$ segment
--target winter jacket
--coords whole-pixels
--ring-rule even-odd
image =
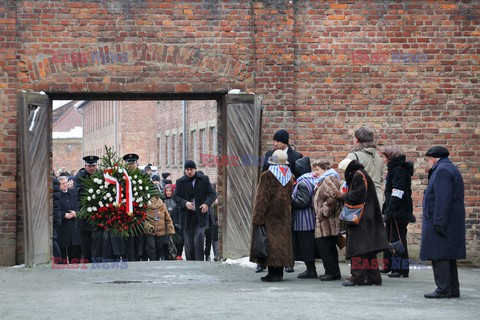
[[[173,222],[168,212],[167,207],[160,198],[152,198],[151,202],[148,206],[147,214],[147,218],[144,226],[145,234],[155,236],[163,236],[175,234]]]
[[[65,216],[71,210],[78,212],[78,201],[76,193],[72,190],[68,190],[67,192],[60,191],[60,199],[59,214],[61,218],[61,225],[57,229],[57,236],[58,242],[60,246],[66,248],[70,246],[80,245],[80,231],[77,227],[77,218],[66,219]]]
[[[261,174],[259,183],[257,187],[253,210],[252,225],[252,229],[260,225],[265,225],[269,247],[269,256],[265,259],[254,259],[251,250],[250,255],[250,261],[260,263],[269,266],[289,266],[294,264],[291,228],[291,194],[293,190],[293,175],[285,186],[282,185],[271,171],[268,170]]]
[[[377,154],[375,145],[371,144],[365,144],[365,143],[357,146],[348,154],[346,158],[359,161],[364,167],[364,169],[372,179],[374,183],[380,208],[382,208],[383,204],[383,194],[382,189],[384,174],[384,166],[383,161],[379,155]]]
[[[388,245],[382,214],[378,202],[375,188],[372,180],[361,164],[354,159],[348,166],[345,172],[345,176],[348,187],[348,192],[343,195],[345,202],[351,205],[357,205],[365,202],[364,213],[358,225],[353,225],[347,224],[347,236],[346,259],[350,259],[353,256],[360,256],[369,253],[377,253],[387,249]],[[362,176],[361,171],[367,180],[367,190]]]
[[[57,178],[53,176],[53,227],[57,227],[61,225],[62,219],[60,212],[60,201],[61,193],[60,184]]]
[[[319,185],[315,192],[313,201],[315,212],[315,238],[319,238],[338,235],[340,232],[340,221],[338,217],[343,206],[336,196],[341,186],[341,181],[337,178],[333,176],[328,176]]]
[[[386,177],[385,190],[385,201],[383,207],[384,220],[391,223],[395,218],[398,223],[405,224],[414,221],[413,212],[411,181],[414,170],[413,169],[413,162],[406,162],[405,155],[401,155],[389,161],[387,165],[388,172]]]
[[[295,164],[296,172],[300,175],[298,178],[292,194],[292,199],[293,231],[309,231],[315,229],[315,215],[313,207],[311,204],[316,181],[316,179],[311,172],[310,157],[304,157],[297,160]]]
[[[427,187],[424,194],[423,203],[422,233],[420,251],[420,258],[424,260],[445,260],[462,259],[466,258],[465,219],[464,190],[464,186],[463,179],[459,170],[448,158],[442,158],[429,170],[429,179]],[[445,236],[435,230],[435,226],[445,227]]]

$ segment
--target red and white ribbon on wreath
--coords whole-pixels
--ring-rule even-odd
[[[133,204],[132,191],[132,187],[131,180],[127,173],[125,171],[124,176],[126,181],[125,184],[125,195],[126,199],[127,213],[133,213]]]
[[[122,189],[120,184],[117,179],[111,176],[107,173],[104,173],[104,178],[106,183],[117,186],[116,187],[116,201],[115,199],[116,204],[121,205],[122,197]]]

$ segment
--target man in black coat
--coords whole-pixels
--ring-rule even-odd
[[[80,261],[81,249],[80,232],[76,225],[76,216],[78,209],[78,200],[75,191],[68,189],[68,177],[64,176],[60,176],[59,179],[61,192],[60,193],[60,200],[58,213],[62,220],[61,224],[58,228],[58,242],[59,242],[61,258],[63,263],[79,263]]]
[[[262,173],[268,169],[270,165],[268,161],[273,154],[275,150],[282,150],[287,152],[288,158],[287,160],[289,164],[290,169],[296,180],[299,176],[295,168],[295,161],[303,157],[302,154],[292,149],[289,144],[289,133],[285,130],[281,129],[276,132],[273,137],[274,147],[276,149],[266,152],[264,160],[262,169]]]
[[[425,298],[456,298],[460,297],[457,263],[457,259],[466,259],[464,187],[463,179],[459,170],[448,158],[450,152],[445,148],[438,145],[428,150],[426,154],[430,167],[428,184],[424,194],[423,204],[422,233],[420,255],[421,260],[431,260],[435,281],[437,288],[434,292],[424,295]]]
[[[196,170],[196,165],[194,161],[190,160],[185,162],[185,175],[176,181],[176,187],[173,199],[179,208],[180,212],[180,226],[184,233],[184,239],[186,259],[204,261],[204,243],[205,233],[208,223],[208,217],[209,209],[216,199],[217,195],[210,183],[208,176],[199,174]]]
[[[92,249],[93,245],[92,240],[93,239],[92,232],[93,228],[91,224],[85,219],[80,219],[80,217],[77,221],[77,226],[80,230],[81,246],[81,258],[88,262],[92,262]],[[80,178],[89,178],[97,169],[97,164],[99,157],[91,155],[93,156],[87,156],[82,158],[85,163],[85,167],[79,170],[76,176],[75,189],[79,199],[82,194],[85,190],[83,186]]]
[[[288,158],[287,160],[289,164],[290,169],[296,180],[300,175],[295,168],[295,162],[304,156],[302,154],[292,149],[289,144],[289,134],[286,130],[282,129],[275,132],[273,137],[274,147],[276,149],[266,152],[264,160],[262,169],[262,173],[268,169],[270,165],[269,162],[270,157],[272,156],[275,150],[282,150],[287,152]],[[261,272],[266,269],[264,266],[258,265],[255,272]],[[294,270],[293,266],[286,266],[285,271],[290,273],[295,271]],[[293,243],[293,249],[297,246]],[[294,239],[292,236],[292,241]],[[292,233],[293,235],[293,228]]]

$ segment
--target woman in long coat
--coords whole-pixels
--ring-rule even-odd
[[[260,225],[265,225],[269,248],[269,256],[265,259],[256,259],[253,255],[251,249],[250,261],[268,266],[268,274],[260,280],[270,282],[283,280],[283,267],[293,265],[294,261],[293,256],[291,225],[291,196],[293,189],[293,183],[294,179],[288,166],[287,155],[283,150],[276,150],[270,159],[270,166],[268,170],[261,174],[259,183],[257,188],[252,217],[253,230]]]
[[[343,283],[344,286],[367,285],[381,285],[382,281],[376,256],[376,254],[388,248],[388,244],[387,240],[381,211],[377,197],[375,186],[372,180],[365,170],[363,164],[353,159],[348,165],[345,171],[345,179],[349,191],[345,194],[338,192],[338,196],[344,199],[345,203],[352,205],[356,205],[365,203],[364,209],[364,213],[358,225],[353,225],[347,224],[347,234],[346,259],[351,259],[351,277]]]
[[[399,256],[393,257],[388,249],[384,253],[384,260],[387,264],[382,272],[387,273],[390,271],[389,277],[408,277],[409,273],[409,259],[406,236],[408,223],[414,222],[411,183],[413,172],[413,163],[406,160],[406,156],[398,146],[386,146],[383,152],[387,164],[388,172],[386,177],[385,196],[385,201],[383,205],[383,213],[386,224],[387,239],[391,242],[395,242],[401,240],[405,248],[405,252]]]

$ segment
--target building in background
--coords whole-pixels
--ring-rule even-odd
[[[55,172],[64,167],[68,172],[72,172],[72,170],[77,170],[83,166],[82,155],[82,116],[76,111],[76,107],[84,101],[71,101],[54,110],[52,114],[52,146],[53,160],[52,167]]]

